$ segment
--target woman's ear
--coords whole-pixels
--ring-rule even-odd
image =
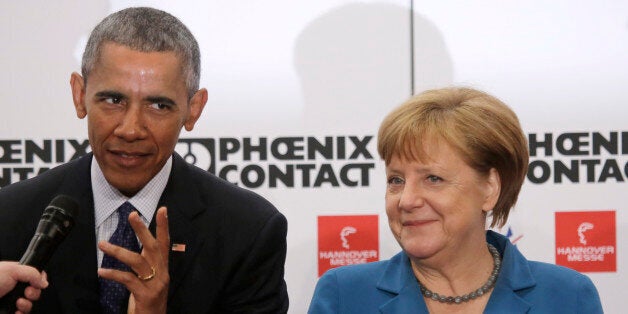
[[[483,207],[482,205],[482,210],[486,212],[493,210],[499,198],[501,190],[501,180],[498,172],[495,168],[491,168],[488,175],[486,179],[485,192],[486,190],[485,197],[485,201]]]

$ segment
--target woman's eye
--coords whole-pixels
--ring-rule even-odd
[[[439,177],[434,175],[429,175],[427,178],[428,181],[432,183],[437,183],[442,181],[442,178]]]
[[[396,177],[390,177],[388,180],[388,184],[391,185],[400,185],[404,183],[403,179],[395,176]]]

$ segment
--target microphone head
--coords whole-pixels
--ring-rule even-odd
[[[79,205],[75,200],[68,196],[62,195],[57,195],[45,209],[40,220],[35,233],[26,251],[20,261],[21,264],[33,266],[39,270],[42,270],[58,246],[70,232],[74,225],[74,217],[78,215]]]
[[[59,210],[73,218],[77,216],[79,211],[79,205],[77,201],[70,197],[66,195],[57,195],[50,203],[46,208],[45,211],[46,212]]]

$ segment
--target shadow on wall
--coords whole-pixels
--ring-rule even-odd
[[[352,3],[328,11],[307,25],[297,38],[294,54],[294,64],[301,82],[304,105],[304,119],[307,129],[331,131],[366,131],[374,133],[385,115],[411,95],[411,72],[410,8],[383,3]],[[433,87],[451,84],[453,75],[452,63],[441,34],[434,24],[419,14],[414,14],[414,72],[415,92]]]

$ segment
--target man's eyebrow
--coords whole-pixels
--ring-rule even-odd
[[[149,96],[145,98],[146,101],[152,103],[159,103],[168,105],[173,106],[177,105],[175,101],[167,97],[161,96]]]
[[[96,92],[95,97],[102,98],[112,98],[125,99],[126,97],[125,95],[119,92],[107,90],[104,91]]]

